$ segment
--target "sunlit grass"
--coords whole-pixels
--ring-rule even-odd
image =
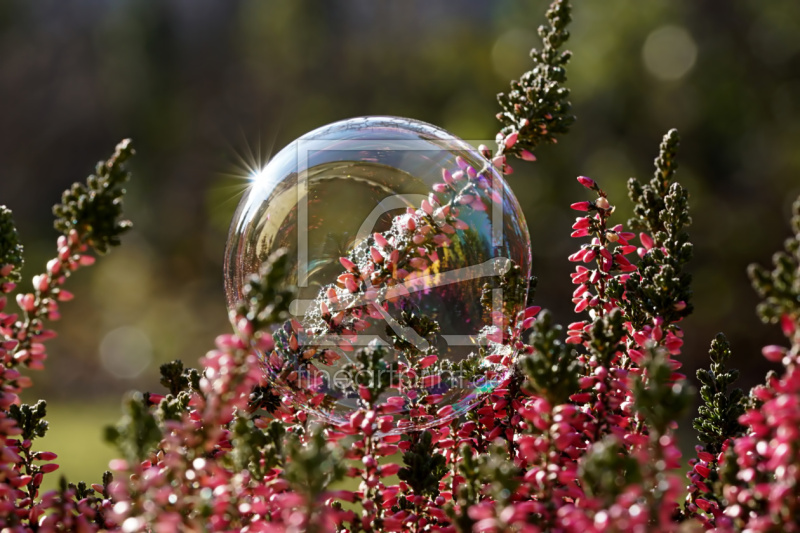
[[[47,419],[50,424],[46,437],[34,443],[38,450],[55,452],[59,457],[54,461],[61,466],[56,472],[45,476],[42,489],[46,491],[57,487],[61,476],[65,476],[68,482],[84,481],[88,484],[101,482],[103,472],[108,469],[108,462],[117,455],[114,449],[103,440],[104,428],[117,422],[121,416],[121,402],[119,398],[109,398],[90,403],[66,403],[48,402],[47,411]]]

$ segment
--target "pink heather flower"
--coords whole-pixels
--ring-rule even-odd
[[[437,375],[432,375],[430,376],[425,376],[422,380],[422,386],[425,388],[429,388],[433,387],[437,385],[441,382],[441,376]]]
[[[715,460],[714,455],[708,452],[702,451],[698,453],[698,458],[702,461],[709,463],[709,462],[713,462]]]
[[[574,210],[581,211],[587,211],[591,208],[591,203],[588,201],[583,201],[581,202],[572,203],[570,207]]]
[[[473,195],[467,194],[462,194],[458,196],[457,200],[460,204],[464,205],[468,205],[475,201],[475,197]]]
[[[397,406],[398,407],[402,407],[405,405],[405,401],[406,401],[403,397],[399,396],[393,396],[386,399],[386,404],[391,405]]]
[[[453,413],[454,409],[452,405],[448,405],[441,408],[437,411],[437,416],[443,418]]]
[[[19,294],[16,296],[16,300],[21,309],[29,313],[35,310],[35,296],[30,293],[26,294]]]
[[[48,286],[49,282],[47,276],[43,275],[37,275],[33,277],[32,282],[34,289],[41,292],[46,290]]]
[[[59,467],[59,465],[55,463],[48,463],[40,466],[39,469],[41,472],[46,474],[49,473],[56,471]]]
[[[351,272],[355,272],[356,268],[356,267],[355,263],[348,258],[346,257],[340,257],[339,261],[346,270]]]
[[[793,335],[796,329],[796,325],[794,317],[786,314],[782,314],[780,322],[781,328],[785,336],[790,337]]]
[[[254,333],[254,327],[253,323],[245,318],[241,318],[237,323],[237,328],[240,333],[244,336],[248,338],[252,337]]]
[[[393,464],[388,464],[380,467],[380,475],[383,477],[387,477],[395,475],[400,471],[400,465],[396,463],[391,463]]]
[[[38,460],[47,461],[52,461],[56,459],[58,457],[56,453],[44,451],[42,452],[37,452],[34,457]]]
[[[590,178],[584,176],[580,176],[576,178],[578,182],[585,187],[591,189],[596,189],[597,185],[595,181]]]
[[[583,217],[578,217],[576,218],[576,222],[572,225],[572,229],[582,229],[589,228],[590,226],[590,218],[585,216]]]
[[[267,352],[271,351],[274,347],[274,340],[271,334],[267,332],[259,332],[255,341],[255,348],[263,352]]]
[[[446,235],[440,234],[438,234],[433,237],[434,244],[435,243],[439,246],[444,247],[448,247],[451,243],[452,242]],[[431,259],[434,261],[437,259]]]
[[[780,362],[786,354],[786,348],[776,345],[769,345],[762,348],[762,353],[764,357],[768,360],[772,362]]]
[[[16,287],[15,283],[8,282],[6,283],[0,284],[0,292],[5,293],[9,293],[13,291]]]
[[[608,209],[610,208],[610,204],[606,198],[601,196],[595,202],[595,206],[601,209]]]
[[[517,141],[519,133],[517,132],[513,132],[505,138],[504,143],[505,149],[509,149],[515,145]]]
[[[454,182],[454,180],[453,176],[450,171],[446,169],[442,169],[442,175],[444,183],[448,185],[452,186]]]
[[[523,160],[528,161],[536,161],[537,159],[535,155],[531,152],[525,149],[523,149],[520,154],[520,156]]]
[[[709,501],[702,498],[696,498],[695,501],[696,505],[702,509],[703,511],[708,512],[710,511],[712,507],[712,503]]]
[[[589,307],[590,300],[586,298],[578,298],[576,302],[575,300],[576,305],[574,309],[574,312],[579,313],[583,311],[588,307]]]
[[[640,241],[645,249],[648,250],[652,249],[654,244],[652,238],[647,234],[643,232],[639,234]]]
[[[581,248],[576,252],[568,256],[568,260],[572,262],[578,262],[582,261],[585,254],[587,250],[585,248]]]
[[[49,260],[46,266],[48,272],[55,275],[59,274],[61,270],[61,263],[58,259],[54,258],[54,259]]]
[[[574,298],[582,297],[585,294],[589,292],[589,286],[585,283],[580,285],[574,290],[573,295]]]
[[[368,388],[362,385],[359,385],[359,395],[362,400],[368,401],[372,399],[371,394]]]
[[[389,244],[386,238],[379,232],[375,232],[373,235],[374,240],[377,245],[383,248],[386,248]]]
[[[438,356],[434,354],[435,355],[430,355],[422,358],[419,362],[419,363],[418,367],[422,369],[427,368],[433,364],[438,360]]]
[[[410,265],[417,270],[422,271],[428,268],[428,263],[425,259],[418,257],[413,258],[408,261]]]
[[[345,281],[345,286],[348,291],[352,293],[358,292],[358,286],[352,277],[348,277]]]
[[[694,466],[694,471],[703,478],[707,478],[710,474],[710,469],[706,466],[699,463]]]
[[[541,311],[541,307],[539,306],[530,306],[525,309],[524,314],[524,318],[529,318],[534,317]]]
[[[329,301],[335,304],[338,300],[338,293],[337,293],[335,288],[331,287],[329,287],[326,291],[326,295]]]

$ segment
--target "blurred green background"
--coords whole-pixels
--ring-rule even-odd
[[[13,209],[28,253],[27,276],[37,273],[54,250],[50,208],[65,187],[89,173],[95,161],[106,156],[121,137],[133,137],[138,152],[125,209],[135,225],[118,250],[69,282],[77,300],[65,305],[60,337],[51,343],[48,367],[23,399],[46,398],[50,404],[52,428],[46,446],[57,452],[67,476],[96,482],[113,452],[101,444],[102,426],[118,418],[121,397],[131,389],[158,391],[158,364],[178,358],[193,366],[227,325],[222,285],[222,253],[229,221],[246,181],[246,165],[264,159],[303,133],[335,120],[372,113],[406,116],[437,124],[465,139],[492,139],[497,129],[495,95],[526,69],[546,5],[544,1],[408,0],[403,2],[339,1],[78,0],[74,2],[6,0],[0,4],[0,202]],[[620,223],[630,214],[624,187],[628,176],[649,177],[660,136],[671,127],[679,128],[683,137],[679,176],[692,194],[696,315],[686,321],[685,369],[690,375],[705,362],[708,343],[718,330],[729,335],[745,387],[760,381],[766,368],[759,346],[781,340],[778,330],[760,324],[753,311],[756,300],[744,272],[748,262],[767,262],[787,234],[790,203],[800,192],[800,7],[796,0],[652,0],[646,4],[621,0],[576,2],[570,47],[576,53],[568,74],[578,123],[558,145],[540,149],[537,164],[518,163],[509,181],[525,210],[533,242],[534,272],[541,280],[537,300],[562,322],[572,322],[568,255],[579,243],[568,238],[572,216],[568,204],[589,197],[573,178],[582,173],[598,180],[620,207]]]

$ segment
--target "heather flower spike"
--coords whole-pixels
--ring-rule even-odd
[[[567,133],[575,118],[570,113],[569,90],[564,85],[566,81],[566,66],[571,57],[571,52],[560,50],[569,37],[567,27],[571,21],[571,7],[566,0],[555,0],[547,11],[548,26],[542,26],[539,30],[543,46],[530,52],[535,67],[522,75],[518,81],[512,81],[510,92],[497,95],[502,111],[496,116],[504,127],[498,135],[501,151],[507,155],[515,155],[525,160],[535,160],[533,153],[540,144],[552,144],[557,142],[556,136]]]
[[[130,177],[124,165],[134,153],[130,140],[126,139],[118,144],[114,153],[108,161],[102,161],[97,164],[95,174],[89,177],[85,183],[76,183],[62,195],[62,203],[54,206],[53,212],[56,217],[55,228],[67,236],[72,229],[77,232],[76,238],[89,245],[101,254],[120,243],[119,236],[132,227],[128,220],[120,220],[122,213],[122,197],[125,193],[123,186]]]
[[[59,303],[70,300],[73,295],[62,287],[73,272],[94,262],[88,251],[90,246],[101,253],[118,243],[118,235],[131,225],[120,221],[122,190],[118,187],[128,178],[123,165],[132,152],[129,142],[123,141],[109,160],[98,164],[96,175],[88,178],[85,184],[75,184],[63,197],[64,203],[54,209],[60,217],[55,224],[64,234],[57,241],[56,257],[47,262],[47,272],[34,275],[31,286],[34,291],[15,295],[22,315],[4,313],[6,297],[0,298],[0,355],[5,363],[0,376],[0,436],[4,437],[5,447],[0,462],[0,526],[16,531],[28,524],[39,525],[40,532],[69,526],[85,532],[112,525],[104,516],[110,505],[108,492],[100,495],[82,482],[76,485],[63,482],[60,490],[39,496],[39,491],[45,476],[58,470],[57,455],[49,451],[36,451],[34,442],[47,432],[46,403],[42,400],[33,405],[21,404],[18,397],[23,388],[31,387],[32,380],[20,371],[42,369],[47,358],[44,342],[56,335],[44,323],[60,318]],[[16,288],[22,263],[21,250],[9,209],[0,206],[0,293],[10,293]]]

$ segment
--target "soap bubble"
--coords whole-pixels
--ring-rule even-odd
[[[225,279],[228,308],[234,310],[246,281],[275,250],[288,249],[290,268],[286,283],[298,286],[297,299],[290,305],[291,320],[273,330],[275,350],[260,355],[265,374],[272,387],[296,405],[338,425],[349,424],[351,415],[362,407],[376,408],[379,414],[393,414],[392,424],[383,423],[381,431],[391,433],[422,429],[450,421],[475,405],[508,378],[515,354],[515,337],[526,302],[530,267],[530,242],[525,220],[517,200],[499,172],[473,146],[434,126],[414,120],[388,117],[362,117],[334,123],[308,133],[284,148],[256,175],[234,214],[226,248]]]

